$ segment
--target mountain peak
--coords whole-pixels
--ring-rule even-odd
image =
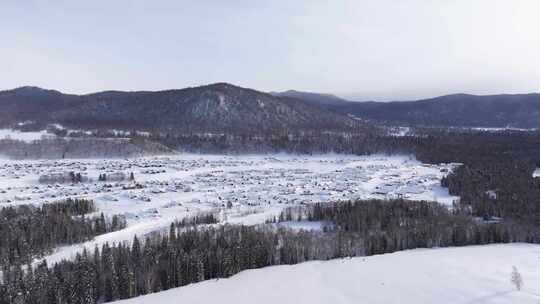
[[[341,98],[331,94],[325,93],[319,93],[305,92],[294,90],[288,90],[283,92],[270,92],[270,94],[280,97],[287,97],[299,99],[324,107],[342,105],[348,102]]]
[[[47,94],[61,94],[61,92],[54,90],[45,89],[37,86],[22,86],[11,90],[3,91],[6,92],[13,93],[18,95],[31,96],[35,96]]]
[[[23,86],[13,89],[16,90],[22,90],[31,91],[29,90],[36,91],[45,91],[46,89],[36,86],[26,85],[28,86]]]
[[[216,82],[218,83],[213,83],[206,86],[221,87],[230,87],[239,88],[239,86],[234,85],[230,83],[224,82]]]
[[[244,90],[247,88],[243,88],[239,86],[230,83],[224,82],[216,82],[218,83],[214,83],[197,87],[194,88],[205,88],[223,90]]]

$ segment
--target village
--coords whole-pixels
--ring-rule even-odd
[[[433,200],[449,204],[453,199],[440,186],[440,179],[452,168],[453,164],[426,165],[406,157],[371,156],[367,157],[344,156],[297,157],[288,155],[276,156],[188,156],[140,158],[132,159],[82,160],[3,161],[0,165],[0,202],[2,206],[24,204],[41,204],[68,198],[93,198],[99,205],[101,211],[111,214],[122,214],[135,219],[149,214],[148,210],[152,210],[152,216],[158,216],[162,210],[185,205],[214,208],[259,208],[365,198],[395,198]]]

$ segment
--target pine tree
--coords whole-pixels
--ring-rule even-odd
[[[105,285],[104,297],[107,302],[119,299],[118,284],[118,280],[116,268],[113,255],[108,243],[104,243],[102,251],[102,261],[104,277]]]
[[[169,239],[172,244],[174,244],[176,241],[176,230],[175,223],[171,223],[170,225],[169,234]]]
[[[102,269],[103,267],[101,257],[98,246],[96,245],[94,249],[94,253],[92,257],[93,259],[92,266],[94,275],[95,275],[93,284],[93,288],[96,299],[99,300],[103,295],[105,287],[104,286],[104,277]]]
[[[95,303],[96,300],[94,284],[95,280],[95,275],[92,268],[86,248],[84,248],[82,255],[78,255],[76,260],[78,261],[78,267],[76,275],[76,282],[78,297],[78,303],[85,304],[90,304]]]

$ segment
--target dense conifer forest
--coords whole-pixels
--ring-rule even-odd
[[[299,132],[249,133],[204,134],[196,133],[171,134],[167,133],[152,133],[148,139],[161,143],[170,148],[188,152],[207,153],[272,153],[279,152],[304,154],[325,153],[338,153],[362,155],[378,153],[385,154],[413,154],[421,161],[428,163],[455,162],[464,163],[491,160],[495,161],[528,160],[540,166],[540,132],[519,132],[515,131],[485,132],[477,132],[462,130],[419,128],[412,129],[410,136],[389,136],[374,128],[367,132],[363,128],[346,132],[310,131]]]
[[[199,225],[208,224],[214,224],[219,223],[219,221],[218,216],[214,213],[202,213],[193,216],[185,217],[180,220],[178,220],[174,222],[174,226],[178,228],[190,227]]]
[[[488,221],[471,215],[461,208],[449,209],[437,203],[396,200],[386,201],[370,200],[329,204],[316,204],[306,207],[287,209],[276,221],[296,220],[327,221],[331,223],[324,231],[295,231],[273,225],[245,226],[228,225],[182,228],[177,224],[172,224],[168,233],[147,235],[143,241],[136,236],[129,246],[123,243],[106,245],[91,252],[85,251],[77,255],[75,260],[48,265],[44,262],[31,271],[23,271],[20,265],[15,265],[4,272],[0,303],[98,303],[128,298],[159,291],[208,279],[228,277],[243,270],[274,265],[293,264],[311,260],[324,260],[341,257],[360,256],[392,252],[407,249],[515,242],[540,242],[540,234],[537,228],[510,221]]]
[[[126,224],[124,219],[117,216],[110,219],[102,215],[91,218],[84,215],[96,211],[93,201],[82,199],[67,199],[60,202],[42,205],[38,207],[30,205],[24,205],[16,207],[5,207],[0,210],[0,265],[4,268],[14,265],[30,263],[34,258],[42,256],[58,246],[79,243],[90,239],[97,235],[117,230],[124,228]]]

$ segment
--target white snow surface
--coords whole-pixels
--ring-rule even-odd
[[[402,137],[406,136],[411,132],[410,127],[403,127],[397,126],[399,127],[389,127],[387,128],[388,132],[388,135],[396,137]]]
[[[0,160],[0,206],[11,206],[52,202],[67,198],[85,198],[95,200],[98,210],[108,216],[116,214],[125,215],[129,226],[123,230],[102,235],[86,243],[58,248],[53,254],[46,257],[49,263],[71,258],[84,247],[90,250],[105,243],[131,241],[134,235],[142,236],[153,231],[165,229],[175,220],[202,212],[218,212],[222,223],[259,224],[276,215],[286,207],[317,202],[340,201],[354,199],[402,197],[413,200],[433,200],[450,205],[457,197],[449,195],[447,189],[440,187],[440,179],[456,165],[452,164],[426,165],[408,156],[360,156],[338,155],[300,156],[284,155],[256,156],[188,155],[135,158],[130,159],[78,160],[38,160],[28,161]],[[71,171],[81,173],[88,181],[76,184],[39,184],[39,175]],[[97,179],[102,172],[110,176],[121,172],[128,176],[133,171],[136,181],[101,182]],[[321,229],[321,225],[313,224],[308,227],[291,227],[295,229]]]
[[[536,128],[519,128],[511,127],[507,126],[509,127],[474,127],[470,128],[471,130],[487,132],[492,132],[507,131],[511,131],[530,132],[539,130]]]
[[[22,132],[18,130],[10,129],[0,129],[0,139],[10,139],[23,141],[28,142],[32,142],[38,140],[39,140],[46,136],[49,137],[54,137],[54,134],[51,134],[44,130],[33,132]]]
[[[322,231],[326,227],[332,227],[332,223],[331,222],[319,221],[284,221],[286,222],[282,222],[275,224],[275,226],[280,227],[285,227],[290,229],[300,231],[298,230],[313,231]]]
[[[122,301],[112,302],[116,304],[200,303],[271,304],[325,304],[329,303],[346,304],[396,304],[400,303],[429,304],[433,303],[442,304],[538,304],[540,300],[540,246],[529,244],[471,246],[456,248],[420,249],[373,256],[334,260],[309,262],[290,266],[277,266],[245,271],[228,279],[210,280],[199,283]],[[518,292],[510,281],[512,266],[516,266],[524,281],[524,288]]]

